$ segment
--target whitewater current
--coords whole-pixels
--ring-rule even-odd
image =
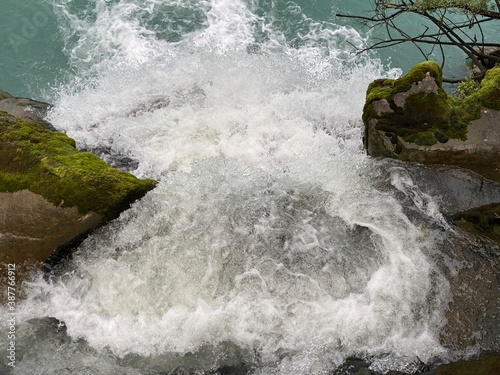
[[[414,371],[417,365],[446,354],[437,337],[445,322],[443,313],[450,299],[448,283],[433,261],[437,239],[450,230],[439,209],[438,201],[420,191],[404,167],[367,158],[363,149],[361,113],[367,85],[376,77],[398,77],[402,72],[383,63],[373,54],[356,55],[355,48],[365,45],[370,35],[333,18],[335,11],[347,6],[340,1],[326,3],[272,0],[54,0],[49,3],[67,64],[66,77],[53,89],[53,107],[47,120],[76,140],[80,149],[89,150],[141,178],[158,179],[159,185],[115,220],[86,239],[68,264],[51,276],[36,274],[17,310],[17,364],[11,374],[131,374],[208,373],[220,368],[242,366],[253,374],[319,374],[331,372],[350,357],[370,358],[376,371]]]

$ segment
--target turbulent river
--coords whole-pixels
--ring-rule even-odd
[[[25,1],[7,6],[4,17],[23,11],[23,16],[10,21],[10,55],[2,60],[20,81],[6,80],[3,89],[55,103],[47,120],[76,140],[79,148],[95,152],[110,163],[141,177],[158,179],[158,186],[115,220],[84,241],[71,260],[51,275],[38,275],[29,286],[27,299],[17,306],[17,365],[11,372],[3,356],[0,371],[15,374],[201,374],[205,373],[298,374],[329,374],[351,357],[370,359],[373,371],[415,371],[420,364],[446,359],[450,352],[440,344],[439,333],[446,323],[445,312],[451,298],[449,283],[436,263],[445,240],[456,235],[444,217],[439,197],[420,190],[411,167],[369,159],[363,150],[361,113],[367,85],[375,78],[400,76],[406,57],[353,54],[354,46],[364,46],[371,35],[333,16],[337,12],[362,12],[364,8],[350,1],[216,0],[55,0],[44,2]],[[6,322],[2,321],[0,344],[6,346]],[[32,64],[30,72],[18,62],[25,57]]]

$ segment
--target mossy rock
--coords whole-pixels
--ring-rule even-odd
[[[43,123],[23,120],[0,111],[0,192],[14,192],[26,189],[43,197],[54,205],[64,207],[77,207],[81,214],[92,212],[100,214],[107,220],[115,217],[133,201],[155,187],[156,182],[152,180],[141,180],[130,174],[113,169],[98,157],[90,153],[77,151],[75,141],[62,133],[50,130]]]
[[[447,164],[469,169],[488,179],[500,182],[500,137],[497,128],[500,118],[500,66],[489,70],[479,87],[458,98],[448,95],[442,87],[441,69],[436,63],[427,61],[412,68],[407,75],[399,79],[377,79],[368,86],[363,115],[365,129],[363,142],[368,154],[374,157],[388,157],[404,161],[409,161],[427,164]]]
[[[392,94],[408,91],[415,82],[419,82],[425,79],[429,75],[435,80],[438,87],[442,87],[442,73],[441,69],[438,64],[432,61],[426,61],[416,65],[403,77],[393,82],[393,90]]]
[[[500,66],[488,70],[478,90],[470,95],[462,98],[456,98],[448,95],[442,87],[442,75],[440,67],[434,62],[426,61],[415,66],[403,77],[397,80],[387,79],[378,79],[371,83],[367,89],[366,100],[363,112],[363,121],[365,125],[365,146],[370,154],[370,127],[380,131],[392,133],[400,137],[405,141],[415,143],[422,146],[430,146],[439,142],[444,143],[451,139],[467,140],[467,127],[472,121],[480,118],[482,107],[500,111]]]
[[[500,110],[500,67],[494,67],[486,72],[485,76],[481,83],[480,89],[475,93],[466,99],[469,105],[478,104],[488,108],[496,110]]]
[[[480,116],[480,103],[476,100],[470,100],[464,103],[448,95],[442,87],[442,73],[440,68],[435,62],[427,61],[414,66],[404,77],[397,80],[385,79],[376,80],[368,87],[365,106],[363,112],[363,120],[365,124],[365,146],[369,148],[370,133],[368,127],[374,127],[380,131],[393,133],[408,142],[412,142],[424,146],[429,146],[453,138],[465,140],[469,122]]]

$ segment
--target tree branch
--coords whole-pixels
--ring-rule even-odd
[[[462,1],[443,1],[425,2],[421,0],[373,0],[374,12],[371,16],[361,16],[342,14],[337,14],[337,17],[358,20],[366,27],[370,29],[383,26],[388,37],[386,40],[378,40],[368,47],[364,48],[357,48],[358,53],[395,46],[407,42],[412,43],[427,60],[434,51],[435,47],[439,47],[443,67],[446,57],[443,46],[453,46],[461,50],[480,70],[482,76],[486,70],[484,61],[489,62],[500,63],[500,54],[496,56],[484,53],[486,47],[496,47],[500,49],[500,43],[486,43],[483,25],[500,19],[500,0],[495,0],[497,11],[485,6],[474,5],[474,3]],[[431,30],[427,25],[419,35],[413,36],[404,30],[404,26],[398,26],[396,20],[404,14],[414,14],[431,22],[437,30]],[[448,13],[459,13],[466,17],[464,21],[454,20]],[[431,46],[430,52],[426,52],[421,46],[426,44]],[[470,29],[477,27],[477,32],[471,33]]]

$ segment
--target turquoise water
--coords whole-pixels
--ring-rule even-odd
[[[366,2],[340,1],[225,0],[28,0],[4,2],[0,19],[6,36],[1,41],[1,88],[15,95],[32,97],[54,103],[47,120],[76,140],[79,148],[95,152],[111,163],[132,160],[126,168],[137,176],[158,179],[158,187],[113,222],[85,240],[71,262],[50,279],[38,274],[28,288],[28,298],[17,306],[17,365],[11,370],[3,358],[0,370],[14,374],[208,374],[232,370],[252,374],[328,374],[352,357],[365,358],[379,372],[397,370],[412,374],[421,363],[447,359],[450,354],[440,343],[439,334],[446,322],[444,312],[450,299],[449,285],[433,258],[445,237],[454,235],[440,210],[439,199],[422,192],[403,167],[369,159],[363,151],[361,113],[367,85],[380,76],[396,77],[420,59],[415,51],[405,50],[356,55],[353,46],[365,47],[373,35],[334,16],[338,12],[362,12]],[[4,321],[0,343],[7,346]]]
[[[77,25],[69,25],[62,12],[75,12],[81,23],[94,22],[98,13],[96,6],[100,3],[95,1],[73,1],[63,2],[63,6],[57,2],[32,0],[10,1],[4,2],[0,18],[5,36],[0,43],[2,54],[0,62],[3,73],[0,79],[0,87],[16,96],[30,96],[39,99],[52,99],[57,87],[71,79],[76,74],[75,47],[81,37]],[[255,3],[255,15],[265,18],[280,30],[284,38],[283,42],[293,45],[301,44],[297,33],[307,33],[308,22],[318,22],[324,24],[335,22],[335,12],[339,9],[346,10],[345,5],[339,8],[331,1],[309,1],[293,3],[268,1]],[[147,12],[137,12],[137,21],[157,38],[171,42],[177,42],[186,35],[206,26],[206,9],[194,9],[189,2],[160,2],[147,5],[154,7],[154,14]],[[257,33],[255,48],[259,49],[259,38],[266,38],[265,33]],[[351,6],[349,10],[360,11],[363,7]],[[109,44],[110,49],[120,48]]]
[[[58,87],[79,75],[77,58],[89,58],[75,55],[75,46],[82,42],[79,27],[86,27],[98,17],[97,1],[69,1],[63,2],[43,0],[24,0],[16,1],[8,0],[3,3],[0,18],[4,34],[0,44],[1,53],[0,66],[3,73],[0,79],[0,87],[18,96],[29,96],[44,100],[52,100]],[[254,52],[258,52],[261,43],[267,39],[266,33],[258,30],[263,24],[271,24],[282,38],[281,43],[296,47],[304,43],[303,37],[309,33],[311,25],[322,29],[335,28],[337,24],[353,27],[360,32],[359,38],[373,40],[377,37],[385,37],[382,31],[368,32],[352,20],[336,18],[335,14],[364,14],[371,9],[367,1],[319,1],[248,1],[259,20],[255,20],[255,39]],[[146,2],[151,10],[143,12],[136,9],[131,12],[130,17],[137,17],[137,24],[144,28],[145,34],[153,34],[155,38],[173,43],[178,42],[187,35],[206,26],[206,12],[208,5],[203,9],[190,7],[191,1],[183,2]],[[406,71],[413,65],[423,59],[416,49],[408,44],[376,52],[371,57],[380,59],[383,63]],[[446,62],[452,71],[451,76],[457,76],[465,72],[463,57],[456,52],[450,51],[451,58]],[[422,27],[419,19],[408,17],[406,28],[410,33],[419,31]],[[72,25],[65,12],[72,12],[71,17],[77,16],[81,25]],[[328,47],[328,38],[316,41]],[[107,54],[102,51],[94,51],[102,58]],[[119,46],[110,44],[109,49],[121,48]],[[110,6],[113,2],[106,2]]]

